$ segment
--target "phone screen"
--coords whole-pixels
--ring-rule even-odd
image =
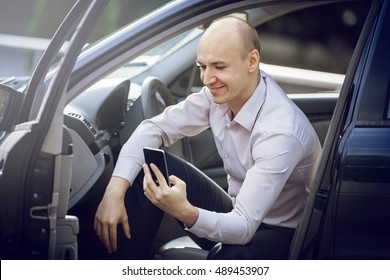
[[[152,148],[146,147],[144,147],[143,151],[144,153],[145,161],[148,166],[152,163],[156,165],[165,178],[168,185],[169,187],[169,175],[167,167],[165,155],[165,151],[161,149]],[[158,181],[156,176],[152,170],[151,171],[152,177],[154,181],[158,184]]]

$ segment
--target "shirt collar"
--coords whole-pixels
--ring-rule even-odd
[[[255,90],[251,96],[240,110],[233,120],[245,128],[249,131],[251,131],[260,113],[262,107],[265,101],[266,95],[266,83],[265,81],[266,77],[262,75],[259,83]]]

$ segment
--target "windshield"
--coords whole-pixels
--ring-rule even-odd
[[[194,39],[200,36],[205,30],[200,27],[196,27],[180,34],[158,45],[136,58],[124,64],[121,68],[109,75],[110,78],[117,77],[121,77],[125,76],[131,78],[145,71],[189,42]],[[94,48],[99,43],[103,40],[124,29],[135,21],[132,17],[127,25],[121,26],[115,29],[110,33],[98,32],[100,24],[97,24],[88,41],[82,50],[80,56],[82,56]],[[50,76],[56,68],[61,57],[59,56],[55,63],[52,64],[49,71],[48,76]],[[100,21],[100,22],[105,21],[104,15]],[[110,6],[106,10],[107,14],[110,10]],[[162,7],[160,5],[157,9]],[[165,3],[166,1],[161,1]]]
[[[111,74],[109,77],[121,77],[125,76],[131,78],[145,71],[166,57],[173,53],[184,45],[188,43],[201,35],[205,31],[202,29],[197,27],[192,29],[178,35],[168,40],[146,52],[140,56],[133,60],[132,60],[125,64],[119,69]]]

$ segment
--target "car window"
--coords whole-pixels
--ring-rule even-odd
[[[389,66],[390,55],[389,50],[390,45],[388,35],[388,31],[390,27],[390,15],[386,14],[381,32],[386,35],[374,37],[368,58],[366,69],[367,76],[362,78],[362,85],[359,90],[363,93],[359,104],[357,125],[363,127],[390,127],[390,83],[389,79],[390,75]]]
[[[369,6],[365,3],[346,3],[327,5],[321,5],[290,13],[272,20],[267,23],[262,25],[257,29],[262,43],[262,49],[265,54],[262,60],[265,63],[287,66],[341,74],[345,74],[354,49],[365,19]]]

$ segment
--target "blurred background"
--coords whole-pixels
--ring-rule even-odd
[[[49,42],[46,40],[36,40],[32,41],[34,46],[19,45],[18,38],[10,35],[26,36],[34,38],[45,39],[50,39],[65,16],[77,0],[0,0],[0,77],[13,75],[17,76],[30,75],[43,51],[34,48],[44,46]],[[170,1],[167,0],[141,1],[137,0],[115,0],[110,2],[105,14],[96,29],[91,40],[102,37],[133,20]],[[18,15],[17,19],[14,15]]]
[[[262,47],[262,62],[279,65],[314,69],[322,71],[344,74],[347,68],[369,5],[352,3],[348,4],[336,5],[326,8],[312,9],[310,13],[302,11],[290,14],[265,24],[259,31]],[[66,14],[75,2],[74,0],[0,0],[0,77],[23,76],[31,74],[45,46]],[[102,19],[92,35],[91,40],[95,40],[102,37],[116,29],[160,6],[165,4],[168,0],[141,1],[137,0],[112,0]],[[23,44],[22,38],[27,38],[31,44]]]

